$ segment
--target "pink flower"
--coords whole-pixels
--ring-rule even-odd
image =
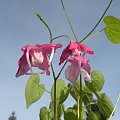
[[[16,77],[19,77],[20,76],[28,73],[29,75],[28,71],[30,70],[31,73],[29,74],[33,73],[32,71],[32,67],[37,67],[42,70],[44,71],[42,73],[46,72],[47,75],[50,75],[49,67],[52,59],[53,55],[55,52],[57,48],[61,48],[63,46],[60,44],[44,44],[42,45],[38,44],[34,46],[27,45],[25,46],[21,49],[23,51],[23,55],[22,56],[19,60],[18,64],[19,68],[16,74]],[[50,56],[49,61],[48,59],[47,55],[48,56],[49,54]]]
[[[86,53],[93,54],[95,54],[93,53],[95,52],[90,49],[85,45],[78,42],[75,42],[71,41],[69,45],[64,49],[60,58],[60,63],[59,64],[63,63],[68,57],[74,55],[74,54],[78,54],[78,55],[82,53],[80,52],[83,52],[82,56],[85,56]]]
[[[72,64],[68,66],[65,72],[65,75],[68,81],[69,80],[72,84],[73,82],[73,86],[76,82],[76,79],[77,81],[79,75],[81,74],[85,80],[89,81],[90,83],[91,79],[90,77],[91,69],[89,63],[88,65],[89,59],[87,58],[85,58],[85,54],[87,53],[92,54],[94,54],[94,52],[86,46],[83,44],[77,42],[73,42],[71,41],[69,45],[64,49],[60,58],[60,62],[59,64],[63,63],[66,59],[66,61],[71,63]]]

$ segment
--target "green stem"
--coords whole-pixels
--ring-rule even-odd
[[[80,108],[80,98],[79,96],[77,101],[78,103],[78,120],[80,119],[80,110],[79,112]]]
[[[99,100],[100,97],[100,93],[98,92],[94,92],[94,93]]]
[[[56,109],[57,111],[56,106],[56,79],[54,79],[54,120],[56,120]]]
[[[46,27],[48,30],[50,34],[50,43],[52,43],[51,39],[52,41],[52,33],[50,27],[48,25],[39,13],[34,10],[34,8],[32,8],[34,12],[41,21],[42,23],[43,21],[43,23]]]
[[[81,120],[82,115],[81,117],[82,111],[82,76],[80,74],[80,100],[79,104],[80,102],[79,109],[79,119],[77,120]]]
[[[117,106],[120,99],[120,93],[119,93],[115,106],[109,118],[107,119],[110,120],[111,119],[115,111]]]
[[[65,35],[62,35],[55,37],[50,40],[53,41],[58,38],[63,37],[64,37],[68,38],[71,42],[71,38],[69,36]]]
[[[55,74],[52,63],[51,61],[51,67],[54,79],[54,120],[56,120],[56,79]]]
[[[105,28],[103,28],[103,29],[92,35],[86,38],[84,41],[92,39],[93,38],[99,35]],[[83,41],[80,41],[80,43],[83,42]]]
[[[77,37],[76,36],[73,28],[69,18],[64,5],[63,0],[61,0],[61,2],[65,15],[69,25],[73,34],[76,41],[78,41]]]
[[[57,79],[58,79],[61,73],[65,66],[67,62],[67,60],[62,67],[56,78]]]
[[[110,7],[112,2],[114,1],[112,0],[110,0],[110,1],[107,7],[101,17],[97,23],[89,33],[79,42],[81,43],[82,42],[94,31],[101,21],[109,8]]]

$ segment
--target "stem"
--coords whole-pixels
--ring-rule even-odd
[[[65,37],[69,39],[71,42],[71,38],[69,36],[65,35],[62,35],[55,37],[50,40],[52,41],[56,39],[61,37]]]
[[[100,93],[98,92],[94,92],[94,93],[99,100],[100,97]]]
[[[52,41],[51,42],[52,39],[52,33],[50,27],[48,25],[39,13],[34,10],[34,8],[32,8],[32,9],[39,19],[41,20],[48,30],[50,34],[50,44]]]
[[[67,62],[68,61],[66,61],[58,74],[56,78],[57,79],[58,79],[61,73],[65,66]]]
[[[79,119],[77,120],[82,120],[82,117],[81,119],[82,116],[81,117],[82,112],[82,76],[80,74],[80,99],[79,112]]]
[[[94,31],[101,21],[109,8],[110,7],[113,0],[110,0],[110,1],[107,7],[101,17],[97,23],[89,33],[79,42],[82,42]]]
[[[56,120],[56,79],[54,79],[54,120]]]
[[[80,119],[80,110],[79,112],[80,106],[79,107],[80,104],[80,97],[78,97],[78,120]]]
[[[103,29],[92,35],[86,38],[84,41],[92,39],[93,38],[99,35],[105,28],[103,28]],[[80,41],[80,43],[83,42],[83,41]]]
[[[69,18],[64,5],[63,0],[61,0],[61,2],[65,15],[69,25],[73,34],[76,41],[78,41],[77,37],[76,36],[73,28]]]
[[[52,62],[51,63],[51,67],[54,79],[54,120],[56,120],[56,80],[58,79],[56,79],[53,67]]]
[[[120,93],[119,93],[115,106],[109,118],[107,119],[110,120],[111,119],[115,111],[117,106],[120,99]]]

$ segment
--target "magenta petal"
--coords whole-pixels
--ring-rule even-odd
[[[60,58],[60,61],[59,65],[65,61],[71,54],[72,56],[72,52],[76,50],[75,49],[79,46],[78,45],[76,42],[72,42],[72,40],[69,45],[64,49]]]
[[[55,52],[57,48],[61,48],[62,46],[62,44],[48,44],[40,45],[39,44],[35,45],[35,46],[40,49],[38,50],[43,52],[43,54],[49,55],[47,54],[51,54],[53,46],[54,48]]]
[[[93,52],[90,48],[83,44],[79,43],[78,44],[79,47],[77,48],[84,53],[94,54],[94,50]]]
[[[68,62],[71,62],[71,65],[67,67],[66,72],[65,70],[65,75],[68,80],[74,84],[78,78],[79,74],[80,74],[81,66],[81,62],[80,58],[82,57],[79,56],[78,56],[68,59]]]
[[[47,57],[44,57],[43,63],[41,64],[39,64],[38,68],[46,72],[47,75],[50,75],[49,67],[49,63],[48,62]]]
[[[18,77],[25,74],[29,71],[29,67],[26,60],[26,56],[24,54],[19,60],[18,64],[19,68],[16,74],[16,77]]]
[[[77,79],[78,79],[78,78],[80,71],[79,69],[73,68],[73,66],[68,66],[66,70],[65,69],[65,74],[67,81],[68,79],[71,83],[75,84]]]

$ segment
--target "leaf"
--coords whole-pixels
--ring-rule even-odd
[[[59,79],[56,81],[56,97],[57,105],[62,104],[67,98],[69,94],[69,88],[65,86],[65,84],[63,80]],[[54,101],[54,86],[53,84],[51,91],[51,100]]]
[[[106,28],[104,30],[105,33],[108,38],[112,43],[116,44],[120,43],[120,19],[117,18],[112,16],[106,16],[104,19],[104,23],[106,24]]]
[[[82,95],[82,99],[84,103],[84,104],[88,110],[91,106],[91,104],[93,100],[93,95],[91,91],[86,87],[83,87],[82,93],[83,97]]]
[[[93,70],[91,74],[91,83],[89,83],[86,81],[85,80],[86,85],[93,93],[100,92],[102,90],[104,83],[105,79],[104,81],[104,76],[103,75],[100,71],[96,70]]]
[[[42,107],[40,110],[40,112],[39,116],[40,120],[48,120],[48,116],[47,109],[46,107]]]
[[[70,89],[70,94],[76,101],[77,103],[78,99],[79,95],[80,97],[80,80],[77,80],[77,81],[74,86],[74,90],[72,87],[71,83],[68,84],[68,86]],[[84,86],[85,85],[82,85],[82,90]]]
[[[76,103],[74,106],[69,108],[65,111],[64,112],[64,119],[67,120],[78,120],[78,107]],[[81,119],[82,120],[86,120],[86,114],[84,108],[82,108]]]
[[[77,116],[77,111],[72,108],[68,108],[67,111],[64,112],[64,119],[67,120],[77,120],[78,119]]]
[[[100,98],[98,100],[98,105],[101,112],[102,110],[102,112],[105,116],[105,117],[109,118],[114,108],[114,107],[110,99],[105,93],[101,93],[100,96]]]
[[[102,120],[102,118],[100,112],[96,111],[92,111],[88,113],[88,120]]]
[[[84,120],[86,120],[87,116],[86,117],[86,112],[84,107],[82,107],[81,119]],[[76,110],[77,115],[78,117],[78,104],[76,104],[78,103],[74,104],[73,109]],[[79,112],[79,114],[80,114],[80,113]]]
[[[59,118],[60,118],[64,111],[64,105],[63,104],[59,104],[57,107],[56,113],[56,117]],[[49,116],[52,118],[54,118],[54,104],[55,103],[51,102],[49,108]]]
[[[44,86],[43,84],[40,84],[40,80],[39,75],[35,74],[36,75],[31,75],[26,85],[25,91],[26,105],[27,110],[29,106],[33,103],[39,100],[43,94],[44,92],[45,87]]]

